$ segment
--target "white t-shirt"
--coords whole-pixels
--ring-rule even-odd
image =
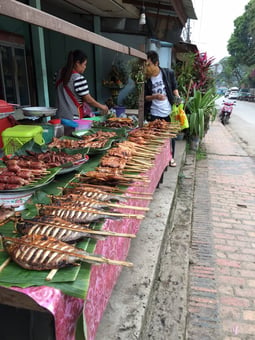
[[[151,115],[161,117],[168,117],[171,111],[171,105],[166,95],[166,91],[162,76],[162,72],[160,70],[160,72],[157,76],[153,77],[151,77],[152,85],[152,94],[162,94],[166,96],[166,100],[158,100],[156,99],[152,100],[151,108],[150,111]]]

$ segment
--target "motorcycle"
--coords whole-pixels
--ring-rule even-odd
[[[236,103],[235,101],[231,101],[227,100],[229,101],[223,101],[223,104],[221,109],[220,114],[219,116],[222,124],[225,125],[229,123],[229,121],[231,114],[233,110],[233,108]]]

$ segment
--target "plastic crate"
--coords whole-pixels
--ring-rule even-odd
[[[41,126],[25,125],[16,125],[16,126],[9,128],[8,128],[2,132],[3,146],[3,150],[6,156],[7,155],[15,153],[18,149],[19,149],[26,143],[33,139],[35,143],[41,145],[45,143],[42,135],[43,133],[43,129]]]

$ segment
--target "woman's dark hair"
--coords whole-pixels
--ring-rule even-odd
[[[148,51],[147,54],[147,59],[150,59],[153,64],[156,65],[157,61],[159,66],[159,56],[157,52],[153,50],[150,51]]]
[[[77,61],[80,63],[82,63],[87,60],[87,56],[83,51],[79,50],[69,51],[67,62],[63,69],[62,69],[60,78],[63,82],[64,86],[65,84],[66,86],[70,79],[74,66]]]

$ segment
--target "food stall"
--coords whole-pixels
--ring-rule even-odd
[[[75,339],[75,333],[80,329],[87,339],[94,339],[97,328],[114,286],[123,267],[132,272],[132,264],[127,259],[130,244],[137,233],[161,177],[171,158],[169,138],[174,136],[178,130],[178,126],[164,122],[153,122],[142,128],[134,127],[131,119],[111,117],[104,122],[94,124],[90,130],[75,130],[72,137],[54,138],[48,145],[39,145],[32,140],[26,143],[12,157],[4,157],[0,175],[1,184],[8,184],[1,194],[32,192],[27,202],[18,203],[14,212],[10,203],[1,213],[1,232],[3,236],[3,250],[0,254],[0,289],[1,303],[19,306],[34,310],[44,310],[53,315],[55,339]],[[46,252],[45,247],[55,255],[56,260],[42,261],[31,259],[29,255],[31,251]],[[25,175],[31,174],[32,182],[12,183],[7,178],[14,178],[4,173],[15,171],[18,178],[20,167]],[[53,240],[52,235],[64,234],[69,237],[79,236],[71,246],[67,239]],[[65,162],[57,163],[56,152],[66,154]],[[19,251],[29,254],[21,258]],[[10,184],[17,184],[17,188],[11,189]],[[44,229],[49,231],[42,235]],[[50,158],[54,153],[54,161]],[[65,156],[61,154],[60,161]],[[52,230],[54,224],[57,229]]]
[[[169,137],[174,136],[178,128],[173,125],[162,132],[149,130],[149,138],[151,142],[146,141],[146,133],[132,136],[133,125],[123,129],[127,132],[124,136],[120,133],[100,147],[80,145],[85,139],[80,132],[71,138],[63,138],[65,145],[58,145],[54,137],[52,148],[48,150],[51,140],[47,145],[47,150],[42,143],[35,147],[32,140],[26,141],[15,153],[15,158],[7,156],[1,169],[2,179],[2,189],[0,194],[13,196],[18,193],[19,197],[6,197],[1,201],[7,203],[1,213],[2,250],[0,254],[0,303],[36,312],[42,312],[51,316],[51,336],[47,333],[47,338],[60,340],[75,339],[77,331],[81,333],[91,340],[95,338],[97,328],[114,286],[123,267],[132,273],[132,267],[127,258],[130,244],[137,233],[154,192],[171,157]],[[47,47],[36,43],[43,42],[41,28],[55,32],[121,53],[146,60],[145,53],[113,41],[35,8],[13,0],[0,2],[2,15],[29,23],[36,38],[34,42],[34,52],[42,58]],[[62,255],[75,255],[64,262],[71,262],[70,266],[59,268],[64,263],[58,260],[56,267],[49,262],[47,269],[42,267],[40,263],[19,257],[19,247],[27,249],[28,253],[38,248],[44,253],[42,241],[54,242],[47,235],[39,239],[28,234],[24,227],[30,225],[32,231],[36,225],[40,231],[45,228],[45,222],[50,230],[53,221],[48,217],[53,217],[54,225],[58,220],[58,229],[81,232],[81,223],[84,230],[89,236],[75,243],[76,248],[83,249],[77,255],[77,250],[66,246],[61,243],[47,244],[52,252],[58,248],[58,259],[62,250]],[[125,161],[120,162],[123,171],[118,171],[118,167],[107,166],[107,159],[103,156],[117,157],[107,153],[126,141],[130,142],[126,157],[129,162],[127,169]],[[100,195],[108,197],[107,202],[119,205],[96,208],[88,205],[88,200],[84,199],[81,207],[80,197],[84,198],[85,187],[92,197],[88,187],[101,190]],[[57,157],[48,158],[48,152],[62,152],[79,158],[68,159],[64,158],[66,162],[56,164]],[[47,97],[45,89],[47,81],[42,62],[40,72],[40,97]],[[72,219],[64,223],[63,217],[80,217],[81,213],[95,219],[92,223]],[[114,176],[100,174],[101,182],[97,183],[99,168],[111,168],[117,170]],[[35,153],[47,156],[47,163],[56,163],[51,168],[44,164],[44,159],[28,159]],[[143,126],[143,101],[139,107],[139,128]],[[112,129],[114,124],[121,124],[122,120],[110,120],[107,129]],[[12,325],[17,324],[15,318],[11,317]],[[97,199],[93,204],[101,204],[101,200]],[[72,190],[79,194],[79,199]],[[36,318],[30,317],[29,322]],[[30,155],[25,153],[30,149]],[[91,131],[88,136],[96,132]]]

